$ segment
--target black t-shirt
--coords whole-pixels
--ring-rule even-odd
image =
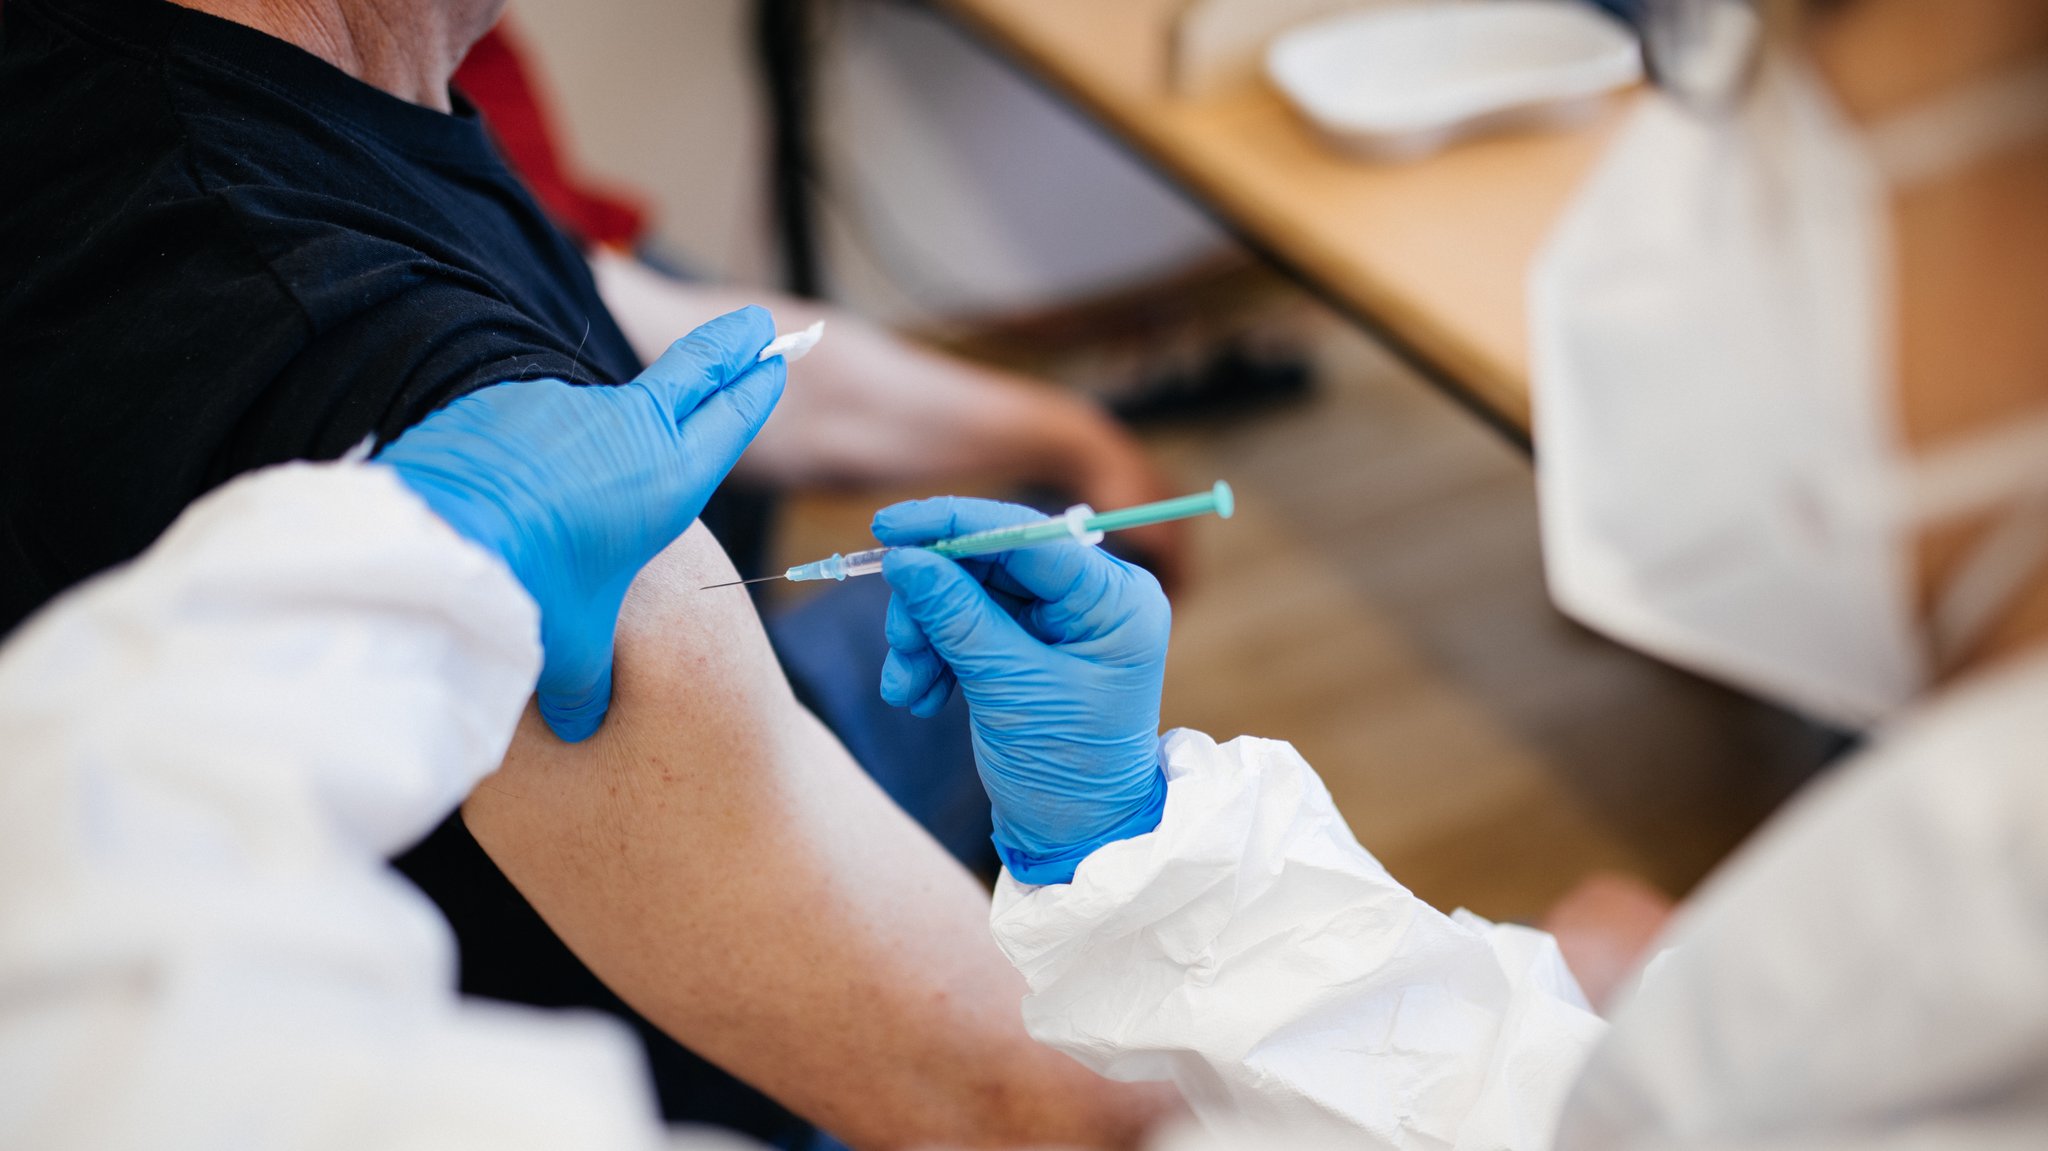
[[[237,473],[286,459],[336,457],[371,433],[387,440],[454,397],[503,380],[543,376],[593,383],[629,379],[641,366],[599,299],[583,259],[549,224],[499,158],[480,120],[465,107],[448,116],[393,97],[284,42],[243,26],[156,0],[11,0],[0,55],[0,538],[0,633],[76,580],[142,551],[190,501]]]
[[[449,116],[399,100],[261,32],[157,0],[8,0],[0,27],[0,633],[77,580],[140,552],[196,497],[240,472],[288,459],[337,457],[370,435],[386,441],[451,399],[498,381],[544,376],[594,384],[629,379],[641,366],[599,299],[586,265],[501,162],[482,124],[466,106]],[[644,1038],[667,1116],[729,1124],[792,1148],[809,1140],[808,1127],[667,1039],[618,1000],[559,941],[479,849],[456,815],[398,863],[447,913],[460,941],[464,990],[547,1006],[591,1006],[625,1017]]]

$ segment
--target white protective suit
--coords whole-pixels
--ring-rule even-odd
[[[534,607],[504,567],[448,530],[384,468],[293,466],[244,478],[195,505],[143,560],[66,595],[0,650],[0,1143],[1,1148],[652,1147],[664,1141],[632,1037],[612,1022],[458,1000],[450,933],[429,902],[382,861],[433,826],[501,757],[538,669]],[[2048,661],[2034,661],[1951,697],[1887,731],[1867,755],[1806,797],[1708,887],[1611,1031],[1587,1010],[1552,943],[1538,932],[1437,913],[1401,889],[1351,837],[1312,771],[1286,744],[1175,733],[1163,742],[1172,782],[1160,829],[1098,850],[1063,887],[1000,886],[992,923],[1032,986],[1024,1013],[1035,1034],[1119,1078],[1175,1078],[1215,1132],[1170,1140],[1181,1147],[1545,1147],[1563,1117],[1565,1147],[2048,1146]],[[715,1136],[680,1136],[675,1147],[731,1146]]]
[[[1546,935],[1461,914],[1444,917],[1405,891],[1356,844],[1312,771],[1288,745],[1243,737],[1223,746],[1188,731],[1166,737],[1170,796],[1158,831],[1098,849],[1069,885],[1027,888],[1004,876],[992,915],[997,938],[1030,981],[1024,1016],[1033,1034],[1114,1078],[1174,1078],[1205,1122],[1287,1132],[1290,1147],[1547,1148],[1579,1148],[2048,1147],[2048,659],[2036,658],[1953,694],[1881,731],[1869,749],[1796,801],[1689,903],[1639,989],[1607,1026],[1589,1012]],[[1229,1147],[1279,1146],[1269,1137],[1241,1134]]]
[[[0,653],[0,1138],[4,1149],[127,1148],[648,1148],[665,1142],[636,1041],[615,1022],[457,999],[453,937],[435,907],[383,861],[430,830],[501,758],[540,668],[536,608],[505,567],[449,530],[384,467],[339,465],[280,468],[238,481],[193,506],[141,562],[88,583],[25,624]]]

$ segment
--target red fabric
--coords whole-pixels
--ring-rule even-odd
[[[646,231],[647,211],[644,200],[628,191],[588,181],[566,162],[536,80],[527,67],[508,19],[502,20],[475,45],[455,73],[452,83],[483,115],[506,158],[556,224],[587,246],[631,247]]]

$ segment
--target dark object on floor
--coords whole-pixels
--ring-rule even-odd
[[[1148,381],[1110,402],[1111,410],[1120,418],[1133,424],[1198,418],[1225,413],[1239,413],[1282,405],[1308,396],[1313,386],[1313,370],[1306,356],[1291,352],[1257,350],[1232,342],[1192,371],[1174,370]]]

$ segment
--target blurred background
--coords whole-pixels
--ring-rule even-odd
[[[1238,517],[1194,526],[1193,566],[1177,601],[1164,719],[1225,738],[1242,732],[1292,740],[1324,776],[1361,840],[1426,900],[1503,919],[1532,919],[1590,870],[1621,870],[1680,895],[1838,748],[1829,733],[1606,643],[1555,613],[1545,597],[1527,448],[1454,401],[1368,334],[1262,263],[1094,126],[944,17],[918,5],[862,0],[810,4],[798,38],[809,80],[808,257],[793,265],[777,197],[777,123],[762,56],[762,9],[750,0],[514,0],[511,15],[584,167],[644,196],[661,256],[696,275],[736,284],[802,288],[949,348],[1091,394],[1129,414],[1144,443],[1184,491],[1225,477],[1238,489]],[[783,510],[772,546],[778,565],[862,546],[874,507],[925,491],[854,490],[797,496]]]

